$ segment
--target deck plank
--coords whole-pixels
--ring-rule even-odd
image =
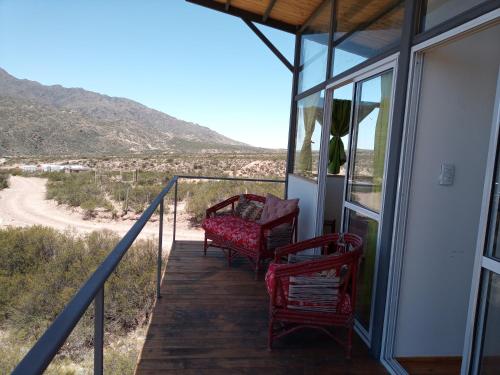
[[[161,287],[162,298],[157,301],[136,371],[137,375],[164,374],[217,374],[226,373],[251,374],[385,374],[383,367],[375,360],[369,357],[367,349],[359,338],[355,337],[352,360],[345,360],[343,349],[330,339],[312,331],[297,332],[276,342],[273,352],[267,351],[268,297],[262,279],[255,282],[251,266],[243,259],[237,259],[231,268],[227,267],[224,257],[219,249],[210,249],[206,257],[202,254],[202,244],[198,242],[178,242],[170,253]]]

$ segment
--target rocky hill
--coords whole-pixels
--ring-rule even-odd
[[[107,96],[79,88],[65,88],[59,85],[46,86],[34,81],[18,79],[10,75],[4,70],[0,69],[0,155],[70,155],[93,154],[116,154],[155,151],[190,152],[227,151],[250,151],[252,147],[230,139],[206,127],[178,119],[128,99]]]

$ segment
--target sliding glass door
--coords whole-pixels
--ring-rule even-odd
[[[371,338],[374,305],[376,297],[375,288],[377,277],[379,240],[383,209],[383,199],[388,135],[390,134],[390,123],[393,86],[393,68],[355,83],[354,92],[354,106],[351,129],[351,142],[348,160],[348,168],[345,188],[343,230],[360,235],[364,241],[364,250],[360,266],[356,307],[357,327],[367,343],[370,344]]]
[[[477,271],[473,281],[471,302],[469,307],[468,334],[465,345],[464,354],[466,360],[462,367],[462,373],[481,374],[498,374],[500,370],[500,151],[499,146],[500,112],[500,70],[498,74],[496,101],[493,118],[493,124],[490,142],[489,159],[486,173],[494,176],[491,181],[486,178],[482,217],[480,228],[483,235],[479,237],[478,244],[480,255],[477,264]]]
[[[371,347],[374,316],[374,309],[385,305],[385,293],[375,294],[379,259],[380,238],[383,224],[386,158],[391,125],[395,70],[397,60],[395,56],[383,63],[369,67],[328,87],[327,91],[322,142],[319,179],[320,185],[316,233],[320,235],[326,232],[325,227],[329,227],[331,222],[336,222],[335,231],[356,233],[363,239],[364,245],[357,286],[357,296],[355,309],[356,329],[367,345]]]

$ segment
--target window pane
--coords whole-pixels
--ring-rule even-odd
[[[348,210],[347,231],[358,235],[363,239],[363,254],[360,264],[357,288],[356,311],[356,318],[368,332],[369,331],[371,311],[371,303],[373,296],[373,286],[377,245],[378,226],[378,222],[361,214]]]
[[[398,0],[378,0],[374,1],[356,0],[338,0],[336,14],[337,19],[336,29],[333,36],[334,40],[333,61],[331,74],[337,75],[351,68],[368,59],[375,57],[392,48],[398,46],[401,36],[404,13],[404,1]]]
[[[491,196],[488,221],[488,229],[487,245],[485,248],[485,255],[489,257],[500,258],[500,188],[500,157],[497,157],[496,164],[494,189],[493,190]]]
[[[331,9],[331,3],[327,2],[319,14],[313,19],[308,27],[304,31],[301,38],[301,52],[300,63],[299,84],[298,88],[300,93],[326,80],[326,73],[329,33],[330,29]]]
[[[487,301],[482,349],[480,363],[480,374],[498,374],[500,367],[500,284],[500,275],[491,272],[488,282],[488,290]]]
[[[356,103],[356,122],[354,126],[356,130],[356,137],[352,165],[352,171],[348,183],[348,200],[358,204],[376,212],[380,212],[381,206],[381,194],[385,163],[385,157],[390,110],[392,87],[392,70],[379,76],[363,82],[359,86],[360,91]]]
[[[327,170],[329,175],[345,175],[345,169],[348,152],[350,123],[351,115],[352,103],[354,84],[351,83],[334,90],[333,94],[332,113],[332,117],[329,140],[328,161],[328,165]]]
[[[299,101],[297,111],[297,123],[296,150],[294,164],[294,174],[300,175],[306,177],[316,179],[318,171],[319,152],[321,141],[321,129],[323,118],[324,92],[322,91],[311,95]]]
[[[423,31],[427,30],[472,8],[477,5],[486,1],[487,0],[424,0],[423,5],[424,6],[423,11],[422,27]]]

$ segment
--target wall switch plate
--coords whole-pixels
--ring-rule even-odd
[[[453,185],[454,181],[455,171],[455,166],[452,164],[443,163],[442,165],[441,163],[441,171],[439,177],[439,184],[441,185],[450,186],[448,185]]]

